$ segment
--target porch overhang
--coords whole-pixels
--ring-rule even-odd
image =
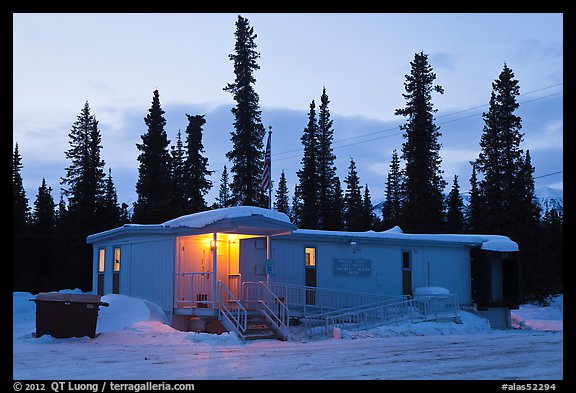
[[[228,208],[213,210],[181,217],[165,222],[163,225],[170,228],[178,235],[183,235],[195,233],[220,233],[263,236],[275,236],[291,234],[293,230],[297,229],[297,226],[291,223],[285,214],[261,208],[253,207],[232,207]]]

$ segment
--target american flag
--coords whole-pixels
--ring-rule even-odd
[[[263,173],[261,187],[262,185],[262,189],[267,190],[270,188],[271,184],[271,160],[270,143],[270,139],[271,133],[269,133],[267,143],[264,161]]]

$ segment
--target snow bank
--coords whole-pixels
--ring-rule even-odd
[[[34,337],[36,313],[35,303],[29,300],[35,298],[34,294],[21,292],[13,292],[13,343],[23,343],[38,344],[75,342],[97,344],[122,345],[177,345],[194,344],[223,345],[242,344],[241,340],[233,333],[224,333],[220,335],[215,335],[206,333],[184,332],[176,330],[169,326],[166,314],[158,305],[144,300],[116,294],[109,294],[102,297],[102,301],[107,302],[109,307],[100,306],[99,310],[96,329],[97,337],[93,339],[85,338],[76,338],[58,339],[45,335],[37,339]],[[58,292],[82,294],[81,290],[65,290]]]
[[[96,330],[96,334],[101,333],[119,331],[137,322],[144,321],[156,321],[166,324],[168,323],[166,315],[160,307],[148,301],[134,298],[123,295],[111,294],[102,297],[102,301],[109,303],[109,307],[100,307]]]
[[[513,328],[518,329],[548,331],[563,331],[563,294],[548,298],[548,306],[543,307],[541,306],[529,304],[523,305],[522,304],[518,310],[512,310],[511,322]]]
[[[451,294],[449,293],[451,292],[447,289],[442,287],[429,286],[427,287],[418,287],[414,289],[414,297],[421,296],[431,296],[438,295],[442,296]]]
[[[408,336],[452,335],[459,334],[488,333],[492,331],[489,321],[472,313],[461,311],[458,314],[459,318],[459,322],[426,322],[412,323],[408,322],[395,325],[386,325],[360,331],[354,331],[342,330],[336,334],[344,339],[373,338]]]
[[[518,244],[508,239],[491,238],[483,243],[481,249],[490,251],[501,252],[514,252],[519,251]]]
[[[236,207],[231,207],[212,210],[186,215],[164,222],[162,225],[169,227],[186,227],[201,228],[220,220],[243,217],[249,217],[253,215],[259,215],[279,221],[290,223],[289,217],[283,213],[259,207],[245,206],[234,206]]]

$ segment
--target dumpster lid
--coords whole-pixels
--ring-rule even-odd
[[[31,299],[32,301],[61,302],[81,303],[100,304],[105,302],[101,302],[101,295],[85,294],[76,294],[54,293],[39,293],[35,299]]]

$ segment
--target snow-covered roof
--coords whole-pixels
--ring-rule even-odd
[[[386,231],[378,232],[373,231],[359,232],[331,231],[303,229],[294,230],[292,235],[301,236],[315,236],[361,238],[370,239],[418,241],[437,243],[456,244],[464,244],[478,246],[484,250],[500,252],[514,252],[519,250],[517,243],[513,241],[506,236],[498,235],[466,234],[413,234],[403,233],[400,227],[396,226]]]
[[[203,228],[220,221],[256,217],[263,217],[267,219],[277,221],[286,230],[292,230],[292,235],[299,236],[320,236],[338,238],[354,238],[392,240],[419,241],[424,242],[454,244],[466,244],[486,250],[500,252],[513,252],[518,251],[518,245],[507,237],[498,235],[464,234],[412,234],[404,233],[400,227],[396,226],[388,230],[380,232],[371,231],[361,232],[331,231],[323,230],[296,229],[286,214],[268,209],[250,206],[235,206],[185,215],[165,222],[161,224],[144,225],[138,224],[127,224],[122,227],[88,236],[89,242],[106,235],[111,235],[126,229],[140,233],[163,231],[169,228]]]
[[[261,216],[282,222],[291,223],[289,218],[286,214],[268,209],[250,206],[235,206],[196,213],[183,216],[164,222],[162,225],[166,227],[181,227],[202,228],[221,220],[257,216]]]

